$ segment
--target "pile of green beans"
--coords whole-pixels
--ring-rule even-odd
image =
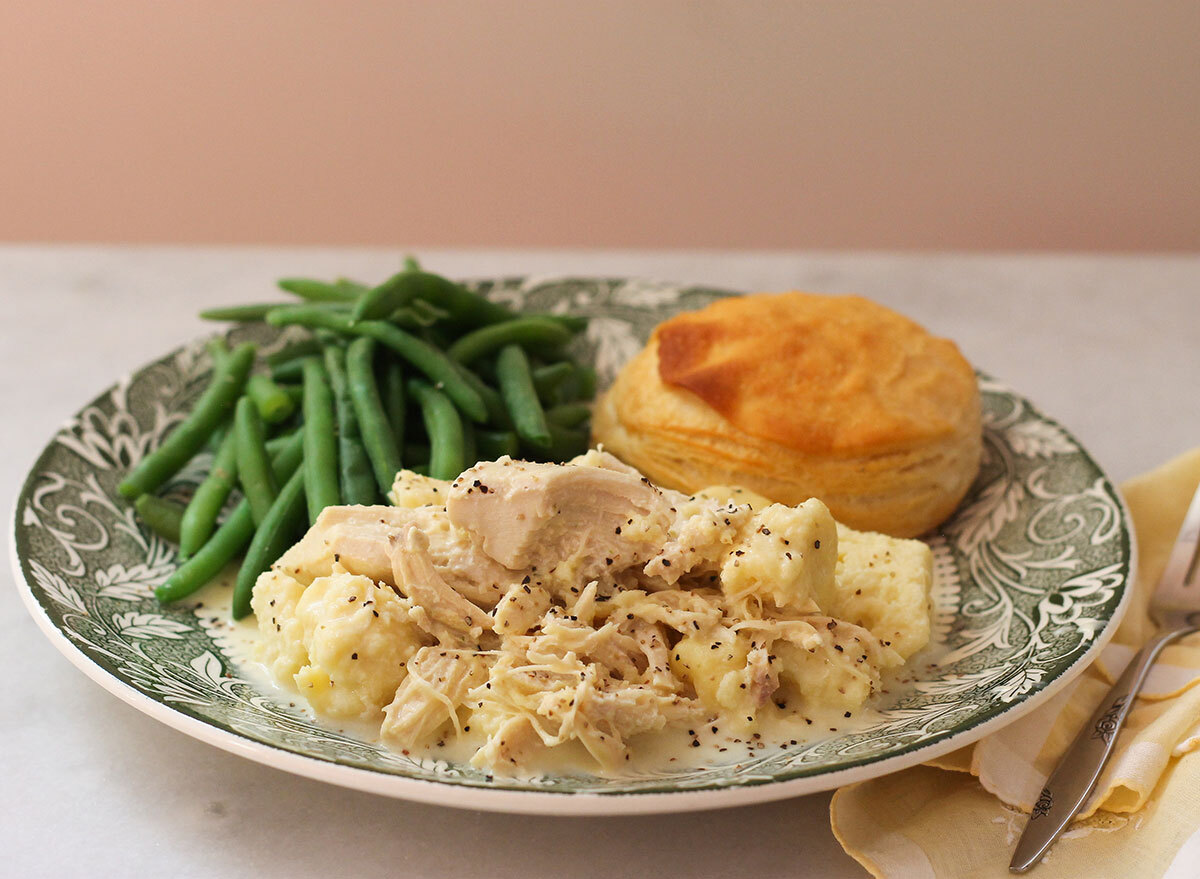
[[[384,503],[396,473],[403,469],[449,480],[478,461],[509,455],[537,461],[562,461],[587,449],[595,373],[565,352],[587,321],[577,316],[519,313],[447,278],[425,271],[410,256],[402,270],[374,287],[351,280],[281,279],[278,287],[304,301],[236,305],[201,312],[206,320],[305,327],[310,334],[262,358],[251,343],[229,349],[222,338],[208,343],[214,366],[209,384],[188,416],[118,486],[146,526],[178,545],[181,565],[154,593],[163,602],[178,601],[195,593],[241,554],[233,598],[233,617],[248,615],[254,582],[328,505]],[[204,448],[213,450],[212,465],[185,505],[158,492]]]

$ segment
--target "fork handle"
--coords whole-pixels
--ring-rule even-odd
[[[1045,783],[1015,850],[1009,869],[1015,873],[1024,873],[1036,864],[1083,806],[1096,784],[1115,746],[1116,739],[1134,701],[1159,653],[1167,644],[1191,630],[1184,628],[1158,634],[1136,654],[1066,751]]]

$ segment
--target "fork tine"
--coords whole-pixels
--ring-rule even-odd
[[[1176,588],[1187,585],[1189,577],[1193,572],[1193,563],[1200,545],[1200,485],[1198,485],[1167,563],[1159,582],[1159,590]]]

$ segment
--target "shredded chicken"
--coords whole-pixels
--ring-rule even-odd
[[[281,676],[313,668],[317,649],[326,688],[360,687],[338,699],[344,715],[378,720],[384,742],[407,752],[468,734],[480,742],[472,763],[496,772],[522,772],[542,751],[575,742],[605,771],[616,771],[630,756],[631,739],[669,727],[689,728],[721,718],[744,727],[816,704],[854,709],[879,688],[883,671],[899,666],[928,639],[929,550],[920,543],[840,530],[849,550],[839,553],[839,527],[818,500],[794,508],[705,493],[692,497],[662,490],[606,453],[593,451],[566,465],[533,464],[506,459],[478,464],[450,484],[402,471],[390,496],[396,506],[327,508],[307,535],[258,581],[254,600],[272,669]],[[358,685],[376,650],[398,638],[406,646],[387,654],[388,687]],[[363,579],[394,598],[388,602],[369,601]],[[298,598],[314,588],[329,598],[322,604]],[[345,621],[337,629],[322,628],[319,613]],[[297,607],[307,614],[304,625],[290,624]]]
[[[462,733],[456,716],[470,688],[487,676],[486,665],[478,654],[471,651],[444,650],[438,647],[423,647],[408,663],[408,673],[385,712],[381,733],[383,739],[400,748],[415,748],[425,743],[448,723],[456,735]]]
[[[492,621],[490,615],[452,589],[444,580],[429,558],[428,551],[428,538],[411,522],[404,525],[391,537],[390,550],[395,587],[423,612],[420,625],[441,641],[458,642],[464,640],[468,643],[479,641],[485,628],[490,630]]]

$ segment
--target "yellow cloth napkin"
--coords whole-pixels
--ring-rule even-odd
[[[875,876],[891,879],[980,879],[1007,877],[1012,850],[1048,773],[1135,651],[1155,631],[1146,609],[1200,476],[1199,448],[1123,485],[1139,544],[1138,575],[1130,608],[1113,639],[1094,664],[1052,700],[993,735],[931,763],[836,791],[831,806],[831,824],[843,847]],[[1189,754],[1200,742],[1200,637],[1194,634],[1165,649],[1127,720],[1113,755],[1082,817],[1067,830],[1031,875],[1067,879],[1200,877],[1200,755]]]

